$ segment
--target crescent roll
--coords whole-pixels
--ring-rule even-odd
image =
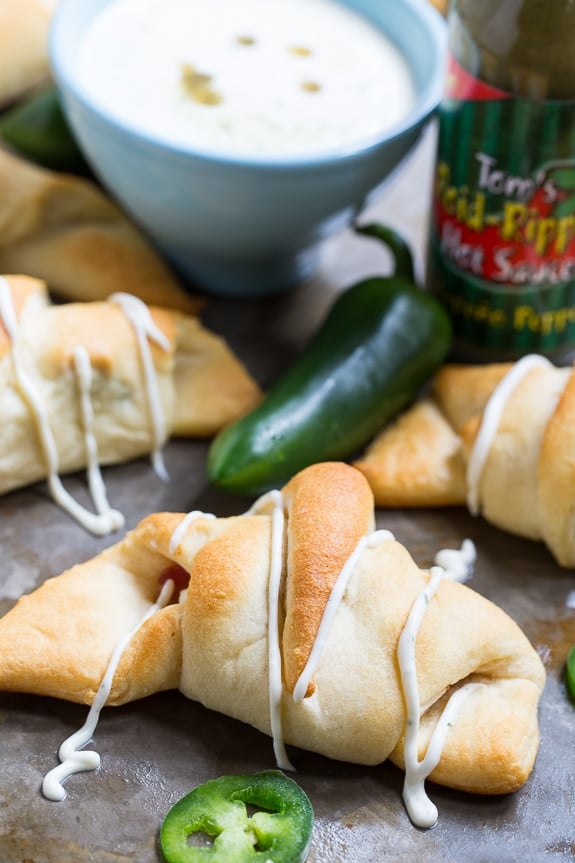
[[[129,291],[147,303],[194,314],[200,309],[201,301],[184,290],[159,255],[144,236],[118,207],[94,183],[79,177],[57,173],[39,167],[0,149],[0,273],[24,273],[44,280],[53,293],[64,299],[79,301],[105,300],[113,292]]]
[[[538,746],[537,704],[546,679],[540,659],[515,622],[498,607],[439,568],[423,571],[387,530],[373,530],[373,498],[367,482],[355,468],[341,463],[320,463],[298,473],[282,491],[268,493],[243,515],[221,518],[206,513],[153,513],[118,543],[25,596],[0,621],[0,688],[92,704],[117,642],[132,630],[168,579],[174,585],[172,602],[148,618],[130,639],[118,662],[106,703],[121,704],[164,689],[178,688],[186,696],[273,736],[277,760],[285,767],[284,743],[359,764],[374,765],[389,759],[406,770],[406,786],[422,784],[421,770],[436,782],[465,791],[490,794],[510,792],[525,782],[533,766]]]
[[[112,295],[108,302],[51,304],[44,283],[26,276],[0,276],[0,494],[36,481],[89,466],[91,457],[99,464],[113,464],[152,452],[159,463],[162,447],[169,436],[211,436],[217,430],[252,407],[261,396],[257,384],[223,340],[203,327],[197,318],[167,309],[145,306],[138,298],[123,294]]]
[[[0,107],[5,105],[21,96],[33,87],[48,79],[50,74],[48,52],[48,31],[56,2],[52,0],[2,0],[0,7]]]
[[[556,367],[542,357],[530,355],[515,363],[479,366],[447,365],[436,374],[429,397],[419,402],[378,435],[355,465],[366,476],[374,493],[377,507],[464,505],[501,529],[534,540],[543,540],[561,566],[575,567],[575,380],[572,367]]]

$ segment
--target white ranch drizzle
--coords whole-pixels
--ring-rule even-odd
[[[99,754],[93,750],[81,751],[93,736],[102,710],[109,696],[115,672],[123,654],[131,639],[142,625],[154,614],[169,603],[175,583],[169,579],[163,585],[157,600],[147,611],[135,628],[118,642],[109,661],[107,668],[90,709],[84,725],[61,744],[58,753],[60,764],[45,775],[42,785],[42,794],[49,800],[58,802],[65,799],[66,793],[63,782],[76,773],[96,770],[100,766],[101,760]]]
[[[417,744],[420,716],[420,706],[415,663],[415,645],[416,635],[429,601],[445,577],[461,580],[468,578],[476,556],[475,547],[471,540],[464,540],[461,550],[441,549],[436,556],[442,563],[431,570],[431,580],[416,598],[398,644],[398,655],[401,679],[407,706],[405,741],[405,756],[406,774],[404,788],[404,801],[409,815],[414,824],[421,827],[430,827],[437,821],[437,809],[425,794],[424,781],[439,762],[449,726],[462,700],[477,684],[468,684],[455,692],[449,700],[432,734],[426,755],[422,761],[418,759]],[[296,702],[302,701],[310,681],[319,663],[329,632],[351,576],[359,558],[365,547],[373,547],[394,538],[392,533],[386,530],[379,530],[361,538],[356,547],[344,565],[331,591],[307,662],[294,688],[293,697]]]
[[[157,475],[164,481],[169,481],[169,475],[165,466],[162,450],[167,440],[167,428],[149,342],[149,339],[167,352],[170,348],[170,343],[165,335],[153,321],[149,308],[139,298],[127,293],[119,292],[111,295],[107,300],[117,305],[122,309],[134,329],[143,368],[147,400],[153,436],[153,450],[151,456],[152,466]]]
[[[464,582],[468,580],[472,577],[475,562],[477,557],[476,548],[472,540],[468,538],[464,540],[460,549],[455,549],[445,548],[438,551],[434,559],[434,563],[445,570],[446,577],[459,582]]]
[[[498,428],[507,402],[516,387],[525,376],[534,368],[552,366],[551,362],[541,355],[531,354],[525,356],[516,363],[512,367],[500,381],[495,388],[485,407],[479,430],[474,442],[468,461],[466,477],[467,489],[467,503],[469,510],[474,516],[480,512],[479,489],[479,484],[485,463]]]
[[[281,651],[279,637],[279,611],[281,578],[283,567],[285,518],[283,496],[279,490],[273,490],[259,497],[245,515],[256,513],[264,509],[268,503],[272,503],[270,570],[268,586],[268,674],[270,721],[274,753],[278,767],[285,770],[294,770],[286,751],[283,735],[282,718],[282,702],[283,692]]]
[[[0,317],[11,342],[12,349],[11,354],[14,372],[18,386],[32,414],[36,427],[46,467],[48,488],[56,503],[84,527],[95,535],[102,536],[119,526],[117,516],[113,510],[99,514],[92,513],[75,500],[65,488],[58,474],[58,456],[56,444],[47,417],[45,407],[31,379],[24,369],[19,356],[18,333],[18,325],[9,284],[5,278],[0,277]]]
[[[405,737],[404,751],[406,768],[403,790],[404,805],[413,824],[421,828],[429,828],[434,826],[438,818],[438,810],[425,791],[424,782],[440,761],[449,728],[453,723],[464,699],[483,684],[468,683],[455,691],[450,697],[431,735],[425,755],[421,761],[418,760],[417,739],[417,731],[411,735],[411,727],[408,727]]]
[[[431,568],[429,581],[415,598],[403,630],[399,639],[397,652],[402,686],[407,709],[404,745],[405,777],[403,789],[404,804],[411,820],[417,827],[430,828],[436,823],[438,816],[437,808],[427,795],[424,786],[425,780],[437,765],[440,759],[448,729],[462,701],[479,684],[468,684],[455,691],[448,701],[434,729],[424,759],[419,760],[417,740],[419,732],[421,714],[416,665],[416,638],[430,602],[446,575],[446,571],[440,566]]]
[[[215,515],[211,513],[205,513],[199,510],[194,510],[187,513],[182,519],[172,534],[170,538],[168,549],[170,555],[173,555],[177,549],[186,533],[190,524],[199,519],[199,518],[216,519]]]
[[[348,583],[361,554],[366,547],[374,547],[386,541],[395,539],[393,535],[389,530],[377,530],[361,538],[341,570],[333,586],[329,596],[307,661],[297,681],[293,691],[293,698],[295,702],[300,702],[304,697],[311,679],[317,668],[338,609],[346,590]]]
[[[94,416],[90,393],[92,381],[92,369],[88,352],[84,346],[77,346],[73,352],[74,368],[78,383],[80,399],[80,408],[84,433],[84,438],[87,468],[87,474],[90,493],[100,520],[103,533],[107,534],[113,531],[121,529],[125,523],[124,515],[110,506],[107,495],[99,464],[97,442],[93,431],[94,423]]]
[[[270,722],[274,753],[278,767],[287,770],[294,770],[286,751],[283,736],[281,710],[283,692],[280,643],[279,638],[279,610],[281,579],[283,564],[284,530],[285,521],[283,496],[279,490],[272,490],[259,497],[243,515],[248,516],[264,511],[268,505],[272,504],[271,519],[271,544],[268,589],[268,675]],[[199,511],[191,511],[181,521],[171,536],[169,544],[169,553],[173,554],[192,522],[201,517],[215,518],[215,515]]]

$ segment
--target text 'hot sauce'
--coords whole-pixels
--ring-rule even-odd
[[[449,18],[450,42],[445,93],[440,110],[440,123],[430,243],[429,286],[449,310],[454,327],[456,353],[461,359],[480,360],[515,359],[531,351],[559,358],[575,348],[575,57],[572,47],[575,30],[575,5],[567,0],[481,0],[453,0]]]

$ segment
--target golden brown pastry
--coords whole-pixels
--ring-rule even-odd
[[[0,107],[19,97],[49,77],[48,36],[49,27],[56,4],[55,0],[3,0],[0,4]]]
[[[162,446],[169,436],[209,436],[255,405],[261,395],[258,386],[221,338],[205,329],[197,318],[170,310],[146,306],[138,299],[126,294],[113,295],[108,302],[51,304],[43,282],[26,276],[0,276],[0,494],[44,478],[57,482],[54,475],[75,471],[89,464],[90,438],[96,446],[98,464],[112,464],[152,452],[159,467]]]
[[[575,382],[571,368],[557,368],[541,357],[530,356],[515,364],[496,364],[480,366],[447,365],[435,376],[430,397],[419,402],[380,434],[355,464],[370,482],[377,506],[435,506],[468,504],[472,513],[481,513],[488,521],[507,531],[531,539],[544,541],[561,565],[575,567],[575,447]]]
[[[448,10],[449,0],[429,0],[432,4],[441,14],[446,15]]]
[[[384,507],[436,507],[462,504],[465,500],[465,475],[461,439],[433,399],[428,398],[416,403],[376,436],[361,457],[353,463],[365,475],[374,493],[376,505]]]
[[[367,483],[355,469],[342,463],[324,463],[302,470],[282,491],[265,495],[247,514],[223,519],[200,513],[151,515],[116,545],[48,582],[16,605],[0,622],[0,689],[23,691],[91,704],[117,642],[134,628],[169,576],[188,590],[144,623],[131,638],[114,675],[107,703],[121,704],[163,689],[178,688],[188,697],[270,734],[281,759],[283,741],[337,759],[373,765],[388,759],[407,769],[405,798],[411,817],[418,823],[424,778],[415,775],[437,725],[446,733],[445,742],[432,741],[438,766],[428,765],[431,779],[457,789],[487,794],[511,792],[526,781],[538,749],[537,707],[545,677],[541,661],[517,625],[499,608],[440,569],[422,570],[388,531],[373,531],[373,499]]]
[[[151,245],[120,209],[93,183],[82,178],[51,172],[0,149],[0,273],[24,273],[44,280],[52,292],[65,299],[84,301],[104,300],[113,292],[128,291],[147,303],[194,314],[200,309],[201,301],[185,291]]]

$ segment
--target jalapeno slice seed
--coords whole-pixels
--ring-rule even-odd
[[[160,846],[166,863],[303,863],[307,857],[311,843],[314,815],[310,800],[298,784],[276,769],[259,773],[223,776],[198,786],[178,801],[167,814],[160,829]]]

